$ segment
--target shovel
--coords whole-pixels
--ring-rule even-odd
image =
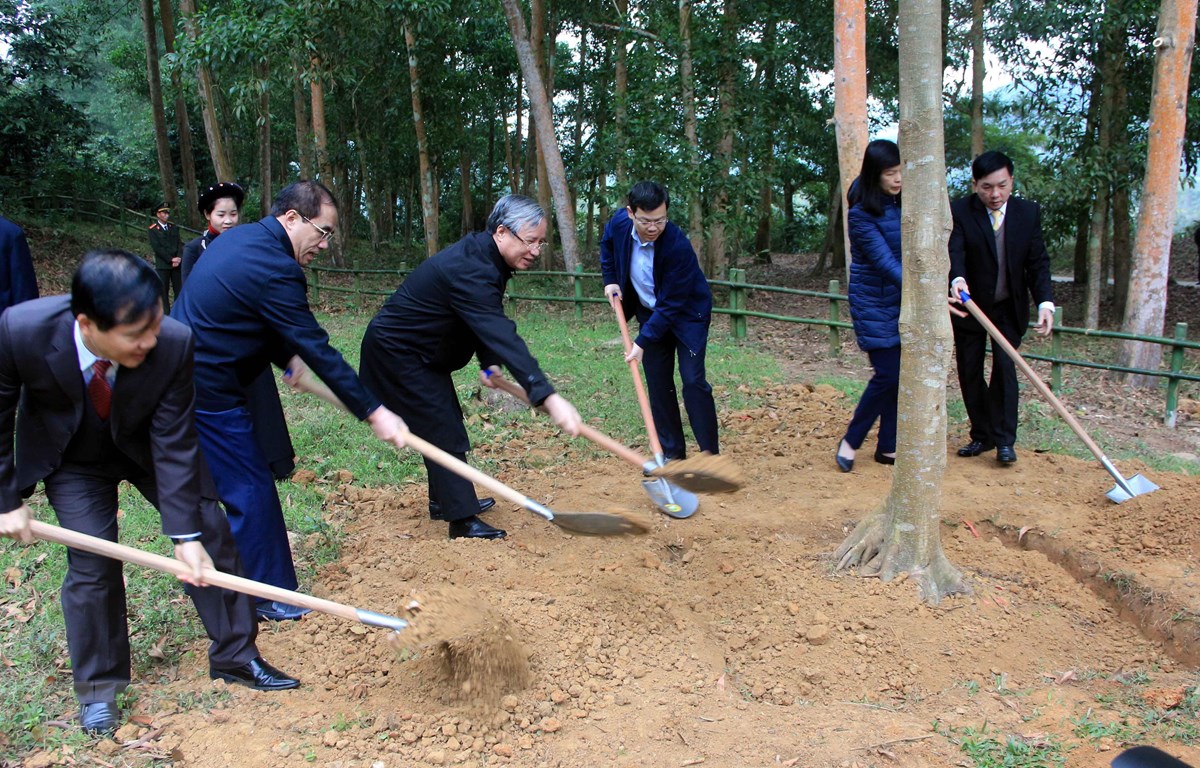
[[[437,463],[471,482],[511,501],[564,530],[581,535],[608,536],[644,534],[649,528],[641,523],[616,514],[595,512],[591,513],[555,513],[543,505],[527,497],[498,480],[480,471],[410,432],[404,434],[405,443],[426,458]],[[312,374],[310,370],[306,369],[291,385],[299,390],[311,393],[345,411],[345,406],[329,388]]]
[[[1079,423],[1012,345],[974,303],[966,291],[959,291],[962,305],[986,330],[995,344],[999,345],[1083,442],[1103,467],[1116,480],[1116,485],[1105,494],[1114,503],[1121,503],[1137,496],[1147,494],[1159,489],[1157,485],[1140,474],[1127,479],[1116,468],[1100,448],[1090,437]]]
[[[698,506],[698,501],[693,494],[662,479],[642,480],[643,487],[657,507],[667,515],[676,515],[682,508]],[[586,438],[646,472],[657,467],[655,463],[612,438],[585,424],[580,425],[580,434]],[[520,386],[497,373],[485,369],[484,374],[500,389],[528,405],[529,401],[527,394]]]
[[[314,610],[371,626],[400,631],[409,626],[404,619],[357,608],[207,568],[203,573],[207,585]],[[60,527],[33,520],[30,524],[31,531],[37,538],[106,557],[136,564],[177,576],[192,576],[192,569],[178,560],[152,553]]]

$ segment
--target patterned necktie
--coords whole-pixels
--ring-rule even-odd
[[[107,377],[107,373],[113,363],[107,360],[99,359],[92,366],[93,375],[87,387],[89,398],[96,412],[102,420],[107,420],[111,410],[112,389]]]
[[[1001,210],[997,209],[991,211],[990,214],[992,222],[993,231],[997,231],[1000,229],[1002,220],[1002,214]]]

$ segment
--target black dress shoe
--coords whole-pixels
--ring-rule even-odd
[[[1004,464],[1011,464],[1017,462],[1017,454],[1013,446],[1001,446],[996,449],[996,458],[999,463]]]
[[[475,516],[449,521],[449,539],[468,538],[493,539],[501,539],[506,537],[506,531],[489,525]]]
[[[304,608],[275,601],[265,601],[256,604],[256,613],[259,620],[278,621],[297,620],[312,611],[308,608]]]
[[[229,669],[217,669],[210,667],[210,678],[224,680],[229,683],[241,684],[258,690],[273,691],[292,689],[300,686],[300,681],[287,675],[271,665],[260,656],[241,666]]]
[[[492,508],[495,504],[494,498],[490,497],[485,497],[478,499],[479,514],[483,513]],[[436,519],[440,513],[440,503],[431,501],[429,503],[429,511],[432,518]]]
[[[119,715],[119,710],[114,700],[104,702],[95,702],[82,704],[79,716],[82,729],[90,735],[110,735],[116,731]]]
[[[895,456],[890,456],[883,452],[877,449],[874,455],[874,460],[878,463],[885,465],[895,465]]]
[[[841,449],[843,445],[849,448],[849,444],[843,439],[839,444],[838,450],[835,456],[835,461],[839,469],[844,473],[852,471],[855,459],[853,458],[847,458],[841,455]]]
[[[986,451],[990,450],[995,446],[989,442],[973,440],[966,445],[958,449],[957,455],[961,457],[975,457]]]

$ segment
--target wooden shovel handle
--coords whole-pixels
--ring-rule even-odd
[[[979,308],[966,292],[959,291],[963,306],[985,329],[994,342],[1005,352],[1039,392],[1066,422],[1099,461],[1106,463],[1108,459],[1100,448],[1087,433],[1079,422],[1053,393],[1049,387],[1038,375],[1013,346]]]
[[[480,471],[422,439],[411,432],[405,432],[404,437],[405,445],[412,448],[425,457],[437,463],[462,477],[544,517],[543,513],[534,507],[541,507],[524,495],[496,479]],[[343,410],[348,411],[344,405],[326,384],[306,369],[293,384],[297,389],[310,393]]]
[[[29,523],[35,537],[94,554],[132,563],[177,576],[190,577],[193,570],[178,560],[34,520]],[[360,611],[350,606],[285,589],[208,568],[202,572],[206,584],[261,598],[298,606],[337,616],[352,621],[361,621]]]
[[[581,423],[580,428],[580,435],[611,452],[640,469],[644,469],[648,458],[612,438],[585,424]],[[494,382],[497,387],[529,405],[529,399],[527,393],[517,384],[498,373],[487,372],[489,379]],[[539,407],[540,412],[546,413],[544,408]]]
[[[656,460],[661,459],[663,452],[654,423],[647,396],[639,369],[637,360],[630,360],[629,364],[641,412],[647,432],[650,445]],[[620,329],[626,356],[630,353],[633,345],[623,311],[616,296],[609,296],[610,303],[614,310]]]

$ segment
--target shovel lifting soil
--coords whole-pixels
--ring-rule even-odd
[[[643,487],[654,503],[666,514],[676,516],[686,510],[694,511],[699,502],[690,491],[695,489],[686,483],[673,484],[664,479],[642,480]],[[585,424],[580,424],[580,435],[606,449],[642,470],[644,474],[651,474],[659,468],[654,462],[610,437]],[[496,372],[485,370],[484,374],[500,389],[528,405],[529,401],[527,394],[520,386]],[[691,486],[709,485],[722,482],[718,479],[701,477],[692,482]]]
[[[206,584],[268,600],[277,601],[306,608],[364,624],[398,632],[408,627],[408,622],[403,619],[357,608],[210,569],[204,572]],[[30,521],[31,532],[37,538],[106,557],[136,564],[177,576],[189,576],[193,573],[188,566],[178,560],[37,521]]]
[[[1079,423],[1012,345],[983,313],[965,291],[959,291],[962,305],[985,329],[994,343],[1003,350],[1083,442],[1103,467],[1117,482],[1105,495],[1115,503],[1121,503],[1134,497],[1158,490],[1158,486],[1140,474],[1127,478],[1122,475]]]
[[[740,469],[725,456],[705,454],[691,459],[674,461],[668,464],[664,456],[651,413],[648,399],[636,360],[630,360],[629,365],[640,409],[654,456],[654,467],[648,468],[647,473],[660,478],[668,478],[682,486],[699,492],[726,493],[740,489],[745,480]],[[632,342],[626,321],[617,297],[611,296],[610,301],[618,322],[626,355],[632,350]],[[686,517],[691,515],[674,515],[678,517]]]
[[[649,530],[645,524],[619,514],[595,512],[585,513],[555,513],[543,505],[529,498],[498,480],[480,471],[408,431],[405,435],[405,443],[426,458],[437,463],[462,477],[499,495],[538,515],[562,529],[579,535],[610,536],[643,534]],[[339,398],[307,369],[292,384],[296,388],[317,396],[343,410],[347,410]]]

